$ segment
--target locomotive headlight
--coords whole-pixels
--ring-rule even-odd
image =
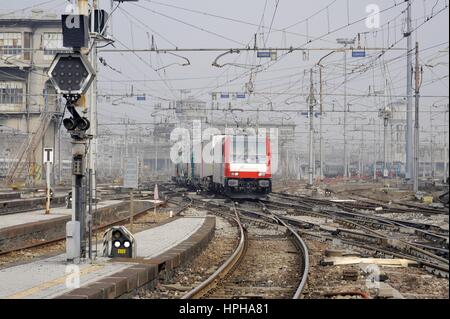
[[[121,246],[121,242],[119,241],[115,241],[114,243],[114,247],[117,248],[119,248]]]
[[[270,185],[270,184],[269,180],[260,180],[258,183],[260,187],[269,187]]]
[[[128,248],[132,245],[131,244],[129,241],[125,241],[124,243],[124,247],[127,248]]]
[[[231,172],[231,176],[239,176],[239,172]]]
[[[259,177],[265,176],[265,173],[261,172],[259,173],[258,174]]]
[[[232,179],[228,180],[228,186],[233,187],[238,187],[239,185],[239,180],[235,179]]]

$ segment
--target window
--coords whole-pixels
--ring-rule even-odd
[[[0,56],[16,56],[20,57],[22,53],[22,33],[16,32],[1,32],[0,35]]]
[[[45,33],[43,34],[43,38],[44,58],[47,60],[52,60],[54,56],[55,55],[60,52],[64,52],[67,51],[63,46],[63,37],[62,33]]]
[[[30,32],[24,32],[24,50],[23,59],[29,61],[31,60],[31,36],[32,36]]]
[[[0,81],[0,105],[8,104],[13,105],[21,105],[23,102],[23,84],[22,82],[14,81],[9,82],[5,81]]]
[[[264,137],[248,136],[236,136],[233,138],[232,159],[232,163],[266,163],[266,142]]]

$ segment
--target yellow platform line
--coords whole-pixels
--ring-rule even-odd
[[[21,299],[37,293],[43,290],[65,283],[68,276],[73,276],[73,274],[68,274],[63,276],[47,282],[45,282],[39,285],[20,292],[14,294],[6,297],[5,299]],[[91,265],[81,270],[80,271],[80,280],[82,275],[86,275],[104,267],[103,265]]]

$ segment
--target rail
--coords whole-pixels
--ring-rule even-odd
[[[235,206],[234,207],[235,216],[234,220],[235,220],[239,228],[240,234],[240,239],[239,243],[237,247],[233,253],[213,274],[200,284],[183,296],[182,299],[196,299],[200,298],[205,295],[220,283],[234,268],[238,264],[239,264],[243,257],[247,248],[248,241],[247,238],[247,234],[242,224],[240,219],[239,214]]]
[[[284,226],[288,229],[295,239],[296,246],[300,251],[302,256],[301,269],[302,270],[301,281],[292,299],[300,299],[302,292],[306,285],[309,271],[309,254],[308,249],[304,241],[294,229],[286,222],[280,218],[275,216],[276,219]]]

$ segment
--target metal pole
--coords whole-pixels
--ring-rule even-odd
[[[361,178],[364,174],[363,175],[364,165],[363,159],[364,141],[364,135],[363,126],[361,126],[361,146],[359,154],[359,162],[360,160],[359,169],[359,178]]]
[[[347,122],[347,53],[348,52],[344,51],[344,177],[347,178],[349,177],[348,170],[348,164],[347,145],[347,126],[346,128]]]
[[[89,208],[88,214],[89,218],[88,229],[88,256],[91,261],[92,261],[92,235],[93,226],[92,205],[92,197],[93,199],[92,192],[92,186],[93,178],[92,174],[93,172],[91,167],[89,170],[88,180],[89,194]]]
[[[95,201],[96,195],[96,174],[97,130],[97,121],[96,117],[97,113],[97,77],[95,77],[90,89],[90,95],[89,93],[90,101],[89,119],[90,121],[90,133],[93,137],[90,144],[89,153],[90,168],[92,171],[92,180],[90,184],[90,196],[94,196],[93,197]],[[97,45],[94,13],[98,6],[98,0],[92,0],[91,21],[92,44],[92,48],[90,54],[90,61],[96,74],[98,69],[97,60]]]
[[[411,8],[411,1],[407,0],[407,30],[404,36],[407,37],[407,90],[406,94],[407,98],[407,112],[406,145],[406,164],[405,168],[406,172],[405,176],[407,180],[411,179],[413,175],[413,123],[412,112],[413,114],[412,97],[413,92],[412,87],[412,39],[411,35],[412,31],[411,23],[412,25]]]
[[[448,125],[445,130],[444,141],[444,175],[443,182],[446,183],[448,171],[447,167],[448,163],[448,149],[447,145],[448,141]],[[445,115],[446,120],[448,117],[448,107],[445,113],[446,117]]]
[[[62,179],[62,173],[61,156],[61,127],[59,127],[58,130],[58,184],[61,185]]]
[[[316,139],[315,137],[315,133],[313,130],[313,153],[312,151],[313,157],[313,178],[315,181],[317,176],[316,165],[316,157],[315,150],[316,146],[315,139]]]
[[[385,81],[384,95],[385,93],[384,100],[384,105],[382,113],[381,111],[381,116],[383,120],[383,126],[384,124],[383,133],[383,177],[388,177],[389,175],[388,164],[387,166],[388,160],[388,131],[389,121],[391,118],[391,111],[387,106],[387,84],[388,86],[387,79]]]
[[[322,67],[323,66],[319,65],[320,86],[320,110],[319,127],[320,125],[319,132],[319,149],[320,169],[320,180],[322,181],[324,177],[323,172],[323,157],[322,138],[323,138],[322,133],[322,127],[323,107],[323,80]]]
[[[127,116],[126,121],[127,121],[126,123],[125,140],[125,157],[128,158],[128,131],[129,119]]]
[[[155,174],[157,177],[158,167],[158,142],[159,141],[155,140]]]
[[[382,152],[382,129],[383,123],[380,119],[378,126],[377,146],[377,149],[380,155]],[[384,171],[383,173],[384,168],[385,167],[381,166],[385,164],[382,161],[381,155],[379,158],[383,164],[380,164],[380,175],[383,176]]]
[[[125,160],[122,155],[121,158],[122,173],[122,177],[124,180],[125,172],[125,168],[126,162],[128,159],[128,127],[129,121],[128,117],[126,117],[125,128]]]
[[[432,109],[432,105],[430,105],[430,177],[433,178],[434,178],[434,156],[433,151],[434,149],[433,144],[434,140],[433,135],[433,128]]]
[[[394,175],[395,171],[394,164],[395,159],[394,158],[394,152],[393,139],[394,141],[393,134],[393,124],[391,120],[389,127],[390,132],[389,137],[389,151],[388,160],[390,164],[389,173]]]
[[[130,193],[130,232],[133,233],[134,215],[134,195],[132,190]]]
[[[85,257],[86,248],[85,237],[86,228],[85,227],[85,212],[86,210],[85,195],[83,191],[83,183],[85,175],[86,149],[86,142],[85,138],[80,140],[72,140],[72,165],[78,165],[80,168],[73,175],[72,198],[72,207],[75,220],[80,223],[80,256],[81,258]],[[78,0],[78,8],[79,14],[89,16],[89,0]]]
[[[383,176],[386,177],[387,177],[388,174],[387,169],[387,133],[388,123],[388,119],[385,114],[384,120],[384,124],[383,141]]]
[[[319,122],[320,130],[319,137],[320,141],[319,144],[320,152],[319,150],[320,156],[320,179],[323,180],[324,176],[324,172],[323,167],[324,169],[323,160],[323,129],[322,125],[323,109],[323,65],[321,64],[322,60],[336,52],[337,51],[331,51],[320,59],[317,64],[319,66],[320,86],[320,124]]]
[[[285,174],[286,178],[286,182],[289,178],[289,148],[286,148],[286,152],[285,169],[286,173]]]
[[[84,258],[85,252],[85,204],[83,190],[83,184],[85,167],[85,163],[86,141],[73,139],[72,142],[72,159],[73,173],[72,196],[72,208],[73,220],[80,222],[80,256]]]
[[[47,161],[46,164],[46,186],[47,190],[46,195],[46,209],[45,214],[50,214],[50,175],[51,165],[49,161]]]
[[[313,72],[311,68],[310,73],[310,85],[309,106],[310,127],[309,138],[309,184],[312,185],[313,183],[313,167],[314,139],[314,108],[315,100],[314,95],[313,76]]]
[[[54,158],[53,160],[55,164],[56,162],[56,155],[55,157],[56,151],[56,143],[57,133],[59,121],[57,117],[56,118],[55,122],[54,120],[53,131],[53,142]],[[56,178],[54,168],[52,165],[51,183],[51,184],[56,185]]]
[[[113,35],[113,15],[110,15],[108,19],[109,23],[108,22],[109,32],[112,37]],[[112,0],[110,0],[110,12],[112,12],[114,8],[114,1]]]
[[[419,110],[420,88],[420,81],[421,81],[420,77],[419,54],[419,45],[416,41],[416,47],[415,51],[416,55],[415,78],[415,119],[414,142],[414,174],[413,189],[416,193],[419,189],[419,183],[418,179],[419,171]]]
[[[257,131],[259,131],[259,106],[257,109],[257,122],[256,120],[257,124],[256,122]]]
[[[376,122],[374,118],[373,121],[373,137],[374,141],[373,150],[373,180],[376,180],[377,178],[376,172],[377,170],[377,152],[376,147],[377,149],[376,136]]]

